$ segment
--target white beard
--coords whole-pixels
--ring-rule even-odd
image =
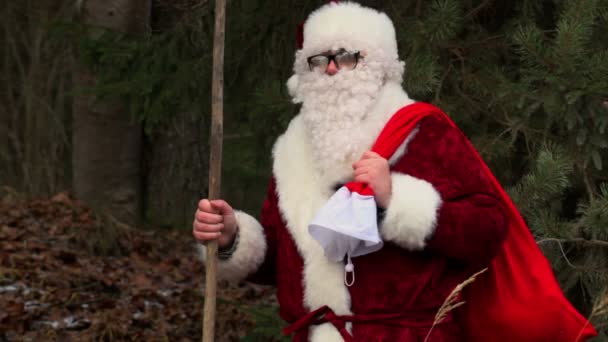
[[[333,181],[345,181],[352,177],[352,170],[351,165],[360,158],[363,152],[370,149],[378,132],[374,132],[382,127],[382,123],[378,123],[378,118],[371,117],[372,110],[384,83],[384,74],[380,66],[368,64],[364,67],[350,71],[340,71],[332,76],[315,72],[308,72],[298,76],[296,81],[290,84],[290,90],[295,102],[302,102],[301,114],[309,135],[315,166],[321,175],[335,175]]]

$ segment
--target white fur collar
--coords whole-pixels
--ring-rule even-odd
[[[293,119],[287,130],[277,141],[274,148],[274,161],[273,170],[276,181],[280,209],[289,230],[304,261],[303,279],[304,291],[304,304],[309,310],[314,310],[324,305],[330,306],[337,315],[351,315],[350,294],[344,283],[344,264],[332,262],[326,258],[320,245],[312,239],[308,232],[308,225],[317,210],[326,202],[333,192],[333,186],[338,182],[348,181],[344,178],[352,172],[351,164],[343,165],[331,172],[320,174],[315,168],[308,136],[301,115]],[[384,86],[380,96],[370,115],[380,119],[368,125],[361,130],[375,138],[388,120],[398,109],[413,102],[398,84],[390,82]],[[336,329],[327,324],[311,328],[311,341],[342,341]]]

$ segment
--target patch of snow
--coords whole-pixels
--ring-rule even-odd
[[[0,294],[13,292],[17,292],[19,289],[19,287],[14,285],[9,285],[5,286],[0,286]]]
[[[56,330],[58,329],[60,325],[59,322],[55,321],[36,321],[32,324],[35,326],[49,326]]]
[[[160,309],[164,309],[164,305],[160,303],[154,301],[150,301],[144,300],[145,307],[147,308],[151,307]]]
[[[134,320],[135,319],[137,320],[143,317],[144,315],[144,313],[140,311],[135,312],[132,316]]]
[[[169,289],[165,289],[167,290],[157,290],[157,293],[163,297],[168,297],[172,295],[173,291]]]

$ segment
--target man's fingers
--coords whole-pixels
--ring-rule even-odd
[[[195,220],[202,223],[212,224],[221,223],[223,222],[223,216],[218,214],[208,213],[210,212],[204,212],[199,209],[199,210],[196,211],[195,216]]]
[[[197,240],[202,241],[214,240],[218,239],[221,235],[220,233],[214,232],[210,233],[200,232],[195,232],[197,231],[193,232],[193,235]]]
[[[215,233],[220,232],[223,230],[224,226],[222,223],[214,224],[208,224],[202,223],[195,221],[193,225],[193,228],[195,232],[211,232]]]
[[[226,215],[233,213],[233,209],[228,203],[223,200],[219,199],[213,200],[205,199],[201,199],[198,204],[198,210],[202,212]]]
[[[225,201],[220,199],[216,199],[218,200],[213,200],[210,202],[212,207],[214,208],[214,210],[223,215],[231,214],[233,211],[232,207]]]
[[[359,175],[370,173],[371,169],[372,168],[366,167],[359,167],[354,170],[354,177],[361,176]]]
[[[384,167],[386,163],[384,159],[380,159],[376,158],[374,159],[369,159],[361,160],[353,164],[353,168],[356,170],[360,168],[368,168],[375,169]]]
[[[370,181],[370,178],[368,174],[361,174],[363,175],[356,176],[354,179],[355,182],[366,183],[367,185]]]
[[[213,212],[214,210],[212,206],[210,201],[207,199],[201,199],[198,204],[198,210],[205,212]]]
[[[374,159],[361,159],[353,164],[353,168],[356,169],[363,167],[370,167],[374,165],[377,161]]]
[[[381,158],[383,157],[378,154],[378,153],[371,151],[367,151],[363,153],[361,157],[362,160],[366,159]]]

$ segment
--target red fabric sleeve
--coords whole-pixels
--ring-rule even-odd
[[[477,264],[486,264],[495,254],[505,238],[508,225],[506,212],[499,195],[494,189],[491,181],[485,174],[481,164],[468,145],[467,139],[461,131],[445,120],[432,116],[420,122],[419,130],[407,147],[407,152],[396,164],[394,170],[430,182],[439,193],[442,200],[434,233],[427,241],[427,249],[454,258]]]

